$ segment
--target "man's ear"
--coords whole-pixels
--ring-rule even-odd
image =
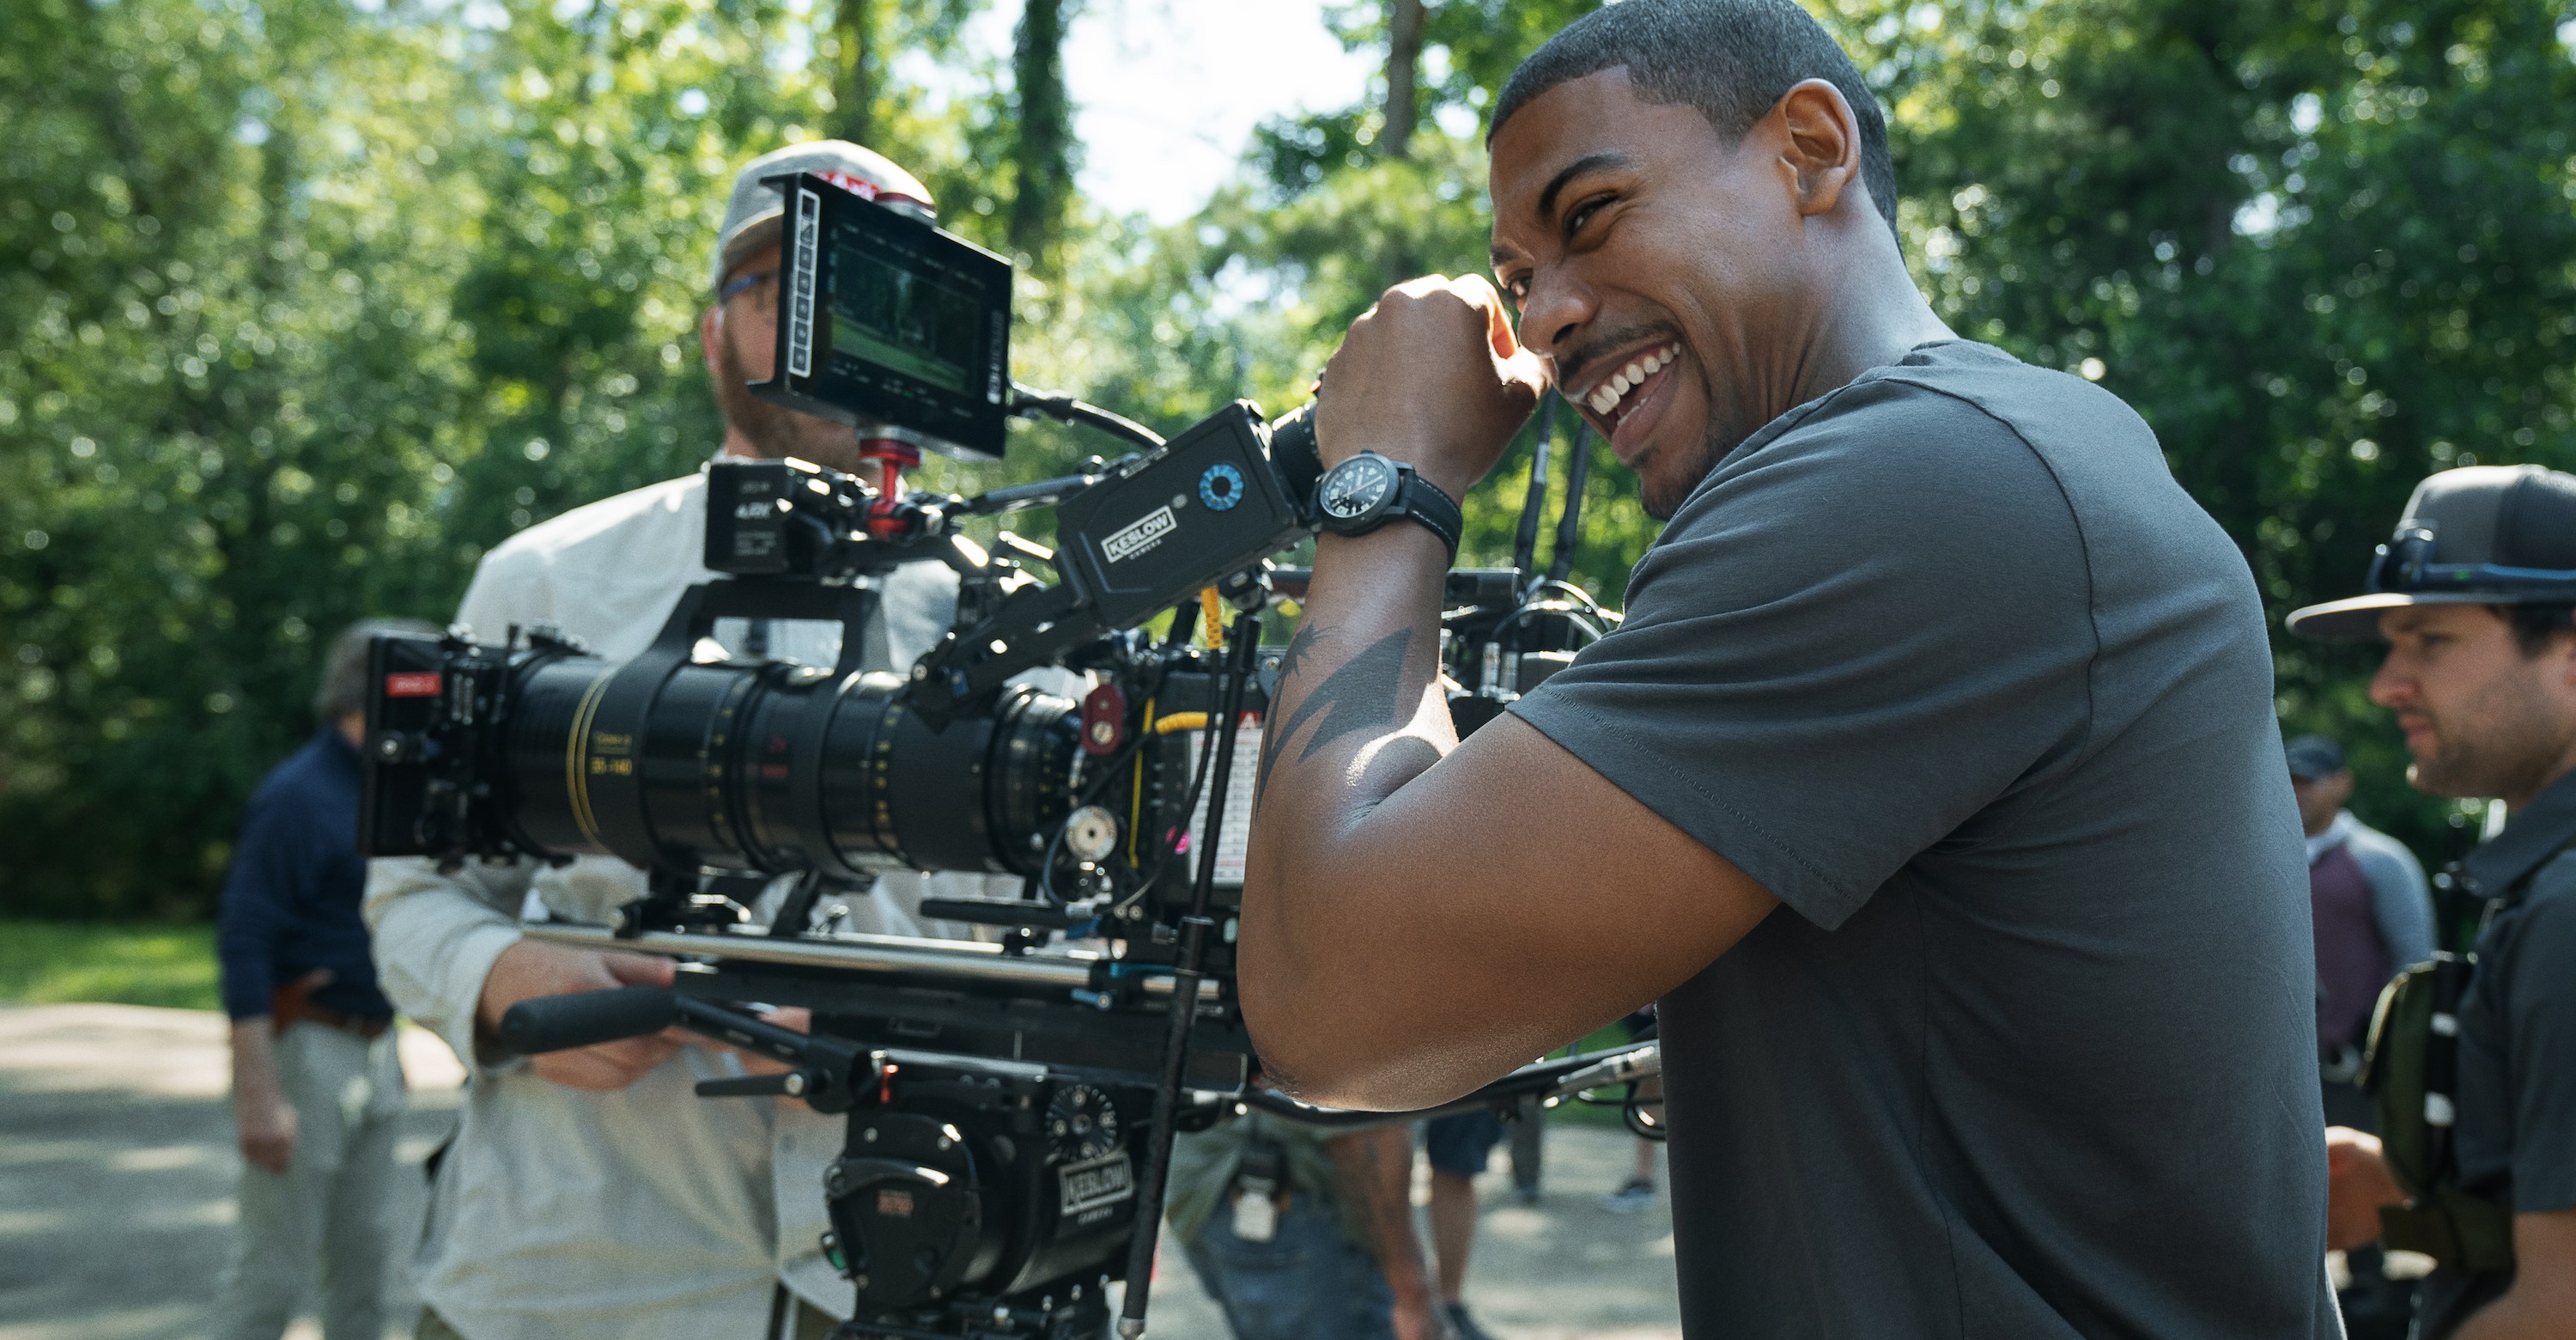
[[[1855,115],[1839,89],[1823,79],[1808,79],[1792,87],[1777,103],[1772,114],[1783,122],[1783,147],[1780,161],[1793,177],[1800,214],[1809,218],[1830,214],[1841,201],[1844,191],[1860,175],[1860,135]]]
[[[723,309],[720,303],[708,308],[702,316],[699,329],[703,362],[711,377],[721,376],[717,354],[717,343],[722,337]]]

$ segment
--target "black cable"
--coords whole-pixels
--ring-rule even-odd
[[[1640,1101],[1633,1096],[1622,1105],[1623,1121],[1635,1135],[1643,1139],[1658,1142],[1665,1141],[1669,1132],[1662,1121],[1648,1118],[1643,1109],[1651,1103],[1660,1104],[1661,1100]]]
[[[1524,601],[1525,605],[1538,602],[1545,593],[1552,590],[1581,605],[1587,613],[1600,616],[1609,614],[1588,591],[1570,582],[1558,579],[1543,578],[1533,583]]]
[[[1603,1061],[1627,1055],[1639,1049],[1635,1044],[1544,1060],[1519,1069],[1467,1095],[1433,1107],[1407,1112],[1371,1112],[1310,1105],[1272,1089],[1246,1087],[1235,1099],[1245,1105],[1308,1126],[1329,1129],[1365,1128],[1503,1107],[1531,1095],[1550,1095],[1563,1079]],[[1574,1101],[1589,1101],[1576,1093]]]
[[[1569,468],[1569,481],[1567,497],[1559,518],[1547,578],[1549,582],[1563,581],[1570,573],[1579,539],[1579,528],[1591,458],[1591,429],[1586,422],[1576,432]]]
[[[964,515],[998,515],[1036,507],[1053,505],[1099,481],[1100,476],[1093,474],[1079,474],[992,490],[969,499],[957,510]]]
[[[1566,618],[1569,623],[1586,634],[1586,644],[1599,641],[1605,634],[1604,630],[1567,604],[1552,607],[1551,602],[1531,601],[1517,608],[1497,624],[1492,636],[1499,641],[1504,632],[1515,629],[1529,616],[1537,614],[1555,614]]]
[[[1167,629],[1162,649],[1166,651],[1176,651],[1186,646],[1195,633],[1202,607],[1196,597],[1184,600],[1175,607],[1174,621]]]
[[[1165,446],[1165,439],[1139,423],[1105,409],[1080,400],[1069,393],[1038,390],[1014,383],[1011,413],[1024,416],[1041,414],[1069,423],[1090,427],[1152,450]]]
[[[1542,396],[1523,505],[1515,536],[1513,567],[1526,579],[1535,561],[1536,546],[1550,484],[1549,471],[1552,440],[1559,398],[1553,391]]]

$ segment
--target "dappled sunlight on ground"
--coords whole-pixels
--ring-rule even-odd
[[[218,1013],[113,1005],[0,1006],[0,1340],[197,1340],[231,1244],[238,1161],[227,1100],[226,1023]],[[1547,1179],[1536,1207],[1515,1202],[1503,1150],[1479,1185],[1486,1208],[1469,1277],[1468,1302],[1499,1340],[1678,1340],[1669,1214],[1663,1205],[1623,1218],[1599,1204],[1627,1173],[1631,1143],[1620,1129],[1558,1124],[1547,1133]],[[400,1043],[413,1098],[399,1157],[415,1167],[452,1126],[463,1074],[436,1036],[407,1027]],[[1152,1315],[1155,1340],[1226,1340],[1225,1325],[1176,1250],[1163,1252]],[[399,1177],[405,1222],[416,1223],[423,1195],[417,1179]],[[417,1310],[405,1289],[388,1315],[404,1335]],[[286,1340],[321,1340],[309,1317],[288,1331]]]

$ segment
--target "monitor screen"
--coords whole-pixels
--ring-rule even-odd
[[[916,379],[955,394],[967,394],[983,310],[982,297],[950,276],[909,271],[861,247],[842,247],[835,258],[830,341],[835,361],[849,359]]]
[[[1012,266],[999,256],[817,177],[801,174],[773,179],[786,195],[776,376],[751,388],[766,399],[839,422],[887,424],[925,435],[935,447],[969,457],[1000,458],[1013,389],[1007,368]]]

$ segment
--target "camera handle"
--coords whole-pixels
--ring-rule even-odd
[[[705,1002],[660,986],[634,985],[610,990],[534,998],[517,1003],[505,1012],[496,1033],[503,1048],[520,1055],[535,1055],[646,1035],[675,1025],[741,1050],[761,1054],[796,1067],[783,1073],[701,1081],[695,1086],[698,1096],[794,1096],[826,1115],[845,1112],[876,1088],[884,1070],[873,1054],[841,1039],[798,1032],[774,1025],[745,1012]]]
[[[1198,867],[1176,961],[1162,1069],[1155,1092],[1153,1120],[1144,1137],[1146,1142],[1126,1271],[1128,1285],[1117,1330],[1123,1340],[1137,1340],[1145,1334],[1145,1319],[1177,1118],[1186,1071],[1208,938],[1215,925],[1209,913],[1246,686],[1259,648],[1260,619],[1248,611],[1237,616],[1231,629],[1224,683],[1219,694],[1220,715],[1211,726],[1217,736],[1205,831],[1199,838]]]

